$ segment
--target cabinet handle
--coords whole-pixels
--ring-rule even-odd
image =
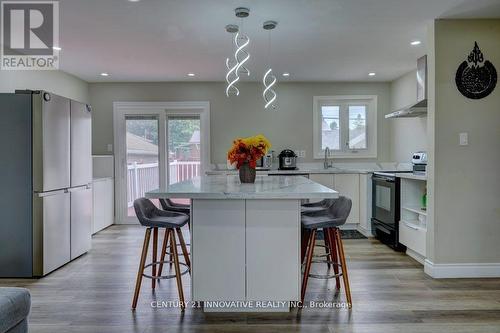
[[[419,230],[417,227],[410,225],[406,222],[404,222],[405,225],[410,228],[414,230]]]

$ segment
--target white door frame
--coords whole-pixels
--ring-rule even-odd
[[[142,115],[149,116],[157,116],[159,123],[158,133],[159,145],[159,179],[161,188],[167,186],[169,168],[166,167],[167,159],[166,152],[168,133],[167,123],[166,123],[168,115],[200,115],[201,170],[201,175],[210,169],[210,103],[207,101],[188,101],[184,102],[113,102],[114,148],[115,170],[115,223],[120,224],[133,224],[137,223],[137,218],[126,216],[127,207],[124,207],[127,201],[126,196],[126,177],[127,171],[125,170],[126,160],[126,136],[122,135],[126,132],[125,123],[126,116]]]

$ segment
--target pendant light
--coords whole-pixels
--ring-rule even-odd
[[[238,64],[235,55],[233,55],[233,59],[226,58],[225,64],[228,71],[225,78],[227,84],[225,92],[227,97],[231,95],[239,96],[239,90],[235,85],[237,81],[238,83],[239,77],[236,72],[236,69]],[[238,26],[233,24],[228,24],[230,25],[226,25],[226,31],[231,34],[234,34],[238,32],[239,28]],[[234,42],[235,38],[231,37],[232,53],[236,49]]]
[[[228,71],[226,74],[226,96],[234,95],[239,96],[239,90],[236,85],[240,78],[239,74],[246,74],[248,77],[251,73],[245,65],[249,59],[250,55],[247,50],[246,50],[250,42],[249,37],[242,32],[243,24],[243,18],[249,17],[250,9],[243,7],[239,7],[235,9],[235,16],[241,19],[241,23],[240,27],[231,24],[226,26],[226,31],[235,35],[233,39],[233,44],[235,49],[233,59],[226,58],[226,67]]]
[[[276,102],[277,95],[273,88],[277,81],[276,77],[273,73],[271,65],[271,30],[275,29],[277,25],[277,21],[266,21],[263,25],[263,29],[268,31],[268,68],[265,73],[263,77],[263,86],[264,84],[263,98],[265,102],[264,108],[266,109],[270,108],[275,110],[276,108],[275,100]]]

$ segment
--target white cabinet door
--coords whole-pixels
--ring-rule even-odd
[[[336,190],[334,186],[334,175],[332,174],[309,174],[309,179],[320,184],[332,189]],[[315,198],[311,199],[309,199],[309,202],[314,202],[321,201],[321,199]]]
[[[360,181],[359,188],[359,210],[360,228],[363,233],[368,236],[371,236],[371,206],[372,208],[371,199],[371,174],[360,174],[359,177]]]
[[[246,293],[245,244],[245,200],[225,200],[193,199],[192,204],[191,236],[192,274],[192,301],[238,301],[245,300]]]
[[[246,200],[246,287],[247,293],[246,301],[287,301],[291,300],[298,301],[300,297],[300,286],[301,282],[300,273],[300,200]]]
[[[93,234],[113,224],[114,222],[114,184],[113,179],[100,179],[94,181],[93,186],[93,225],[92,232]]]
[[[360,222],[360,216],[359,212],[360,208],[359,193],[359,174],[335,174],[334,179],[334,190],[338,191],[340,196],[344,196],[350,198],[352,201],[352,207],[347,223],[356,224]]]

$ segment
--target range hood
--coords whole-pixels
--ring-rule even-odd
[[[417,83],[417,102],[401,109],[395,111],[389,114],[385,115],[385,118],[392,118],[415,117],[421,117],[427,115],[427,56],[425,55],[417,60],[417,71],[416,75]]]

